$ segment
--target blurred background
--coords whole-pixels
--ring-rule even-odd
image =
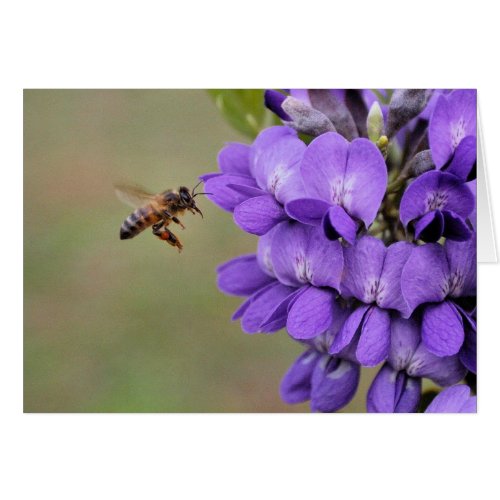
[[[119,241],[119,227],[131,210],[116,199],[112,184],[125,182],[139,184],[155,193],[178,185],[194,186],[200,174],[217,170],[216,154],[227,141],[250,142],[226,123],[208,94],[201,90],[25,90],[24,101],[24,412],[309,412],[309,404],[290,406],[281,401],[278,390],[282,376],[303,349],[282,331],[272,335],[246,335],[230,317],[242,299],[222,295],[215,286],[215,266],[239,254],[254,252],[257,238],[238,229],[230,216],[202,197],[198,202],[206,218],[185,214],[185,231],[175,231],[185,245],[182,254],[151,235],[150,230],[131,240]],[[375,371],[364,369],[359,392],[343,412],[364,412],[366,389]]]

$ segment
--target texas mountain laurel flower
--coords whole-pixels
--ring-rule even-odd
[[[285,329],[292,340],[304,346],[304,351],[293,363],[281,382],[280,395],[288,404],[310,401],[312,411],[333,412],[345,407],[356,394],[361,368],[380,366],[366,397],[368,412],[476,412],[476,235],[475,231],[476,97],[475,90],[314,90],[267,90],[263,104],[273,111],[283,124],[262,130],[252,144],[229,143],[218,155],[219,171],[201,176],[212,203],[233,214],[234,221],[241,229],[259,237],[255,253],[237,257],[217,267],[218,287],[225,293],[245,297],[232,318],[241,320],[241,328],[247,334],[270,334]],[[441,391],[430,404],[421,392],[426,379]]]

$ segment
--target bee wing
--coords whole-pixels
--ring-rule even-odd
[[[146,191],[139,186],[121,185],[115,185],[115,192],[117,196],[122,202],[131,206],[135,208],[154,202],[157,196]]]

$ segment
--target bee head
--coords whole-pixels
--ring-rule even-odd
[[[194,213],[195,212],[199,213],[203,217],[202,213],[196,205],[194,199],[195,195],[185,186],[181,186],[179,189],[179,196],[181,205]]]

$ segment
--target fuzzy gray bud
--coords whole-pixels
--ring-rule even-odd
[[[422,112],[429,100],[433,91],[430,89],[396,89],[393,94],[390,101],[387,122],[387,134],[389,138],[393,137],[398,131],[412,119]]]
[[[285,124],[290,126],[299,132],[307,134],[315,137],[330,131],[336,131],[335,127],[328,118],[324,114],[301,101],[293,97],[289,96],[282,102],[282,108],[292,119],[292,121],[283,121]]]
[[[425,150],[416,154],[412,159],[409,166],[409,171],[412,176],[416,177],[424,173],[435,169],[435,167],[430,150]]]

